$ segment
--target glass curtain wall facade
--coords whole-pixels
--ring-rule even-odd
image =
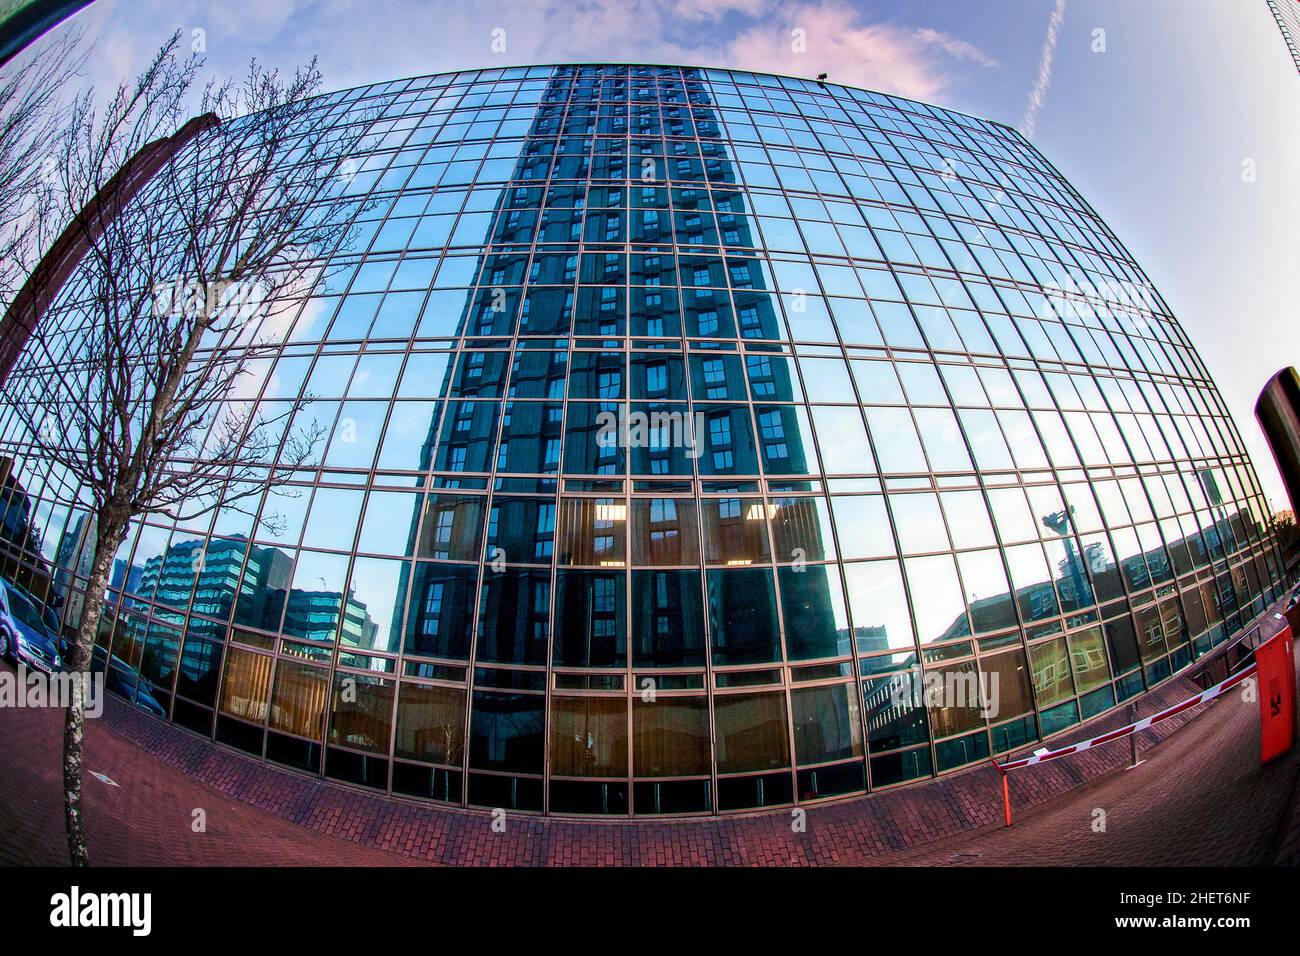
[[[1300,70],[1300,0],[1267,0],[1268,5],[1278,24],[1290,54],[1298,70]]]
[[[195,522],[137,522],[119,556],[96,655],[112,688],[155,716],[282,766],[392,793],[470,806],[595,815],[711,813],[818,800],[926,779],[1063,731],[1163,682],[1258,614],[1282,582],[1257,478],[1205,366],[1142,271],[1091,208],[1030,144],[1008,127],[872,92],[790,78],[681,67],[590,65],[487,70],[398,81],[324,96],[321,123],[372,122],[371,136],[348,187],[358,200],[355,246],[279,336],[279,354],[245,378],[238,396],[274,410],[304,392],[313,396],[299,416],[326,429],[317,458],[259,504],[275,529],[226,507]],[[73,478],[31,457],[14,418],[0,411],[0,451],[6,458],[6,574],[27,582],[74,626],[85,584],[87,515],[56,503]],[[928,698],[933,680],[997,690],[996,697]],[[75,330],[75,277],[55,318]]]

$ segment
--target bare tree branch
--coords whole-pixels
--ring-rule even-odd
[[[359,113],[348,123],[336,122],[334,101],[318,95],[322,78],[314,62],[286,77],[252,62],[242,80],[208,84],[199,96],[200,110],[216,119],[165,161],[137,192],[103,194],[112,177],[131,175],[143,149],[177,132],[187,120],[183,111],[201,65],[197,56],[179,57],[180,33],[171,36],[136,81],[122,84],[102,107],[91,90],[73,102],[56,148],[57,189],[64,218],[81,229],[88,246],[81,264],[33,333],[24,353],[2,390],[24,432],[10,448],[72,478],[63,488],[48,486],[44,494],[85,509],[93,520],[91,574],[68,669],[87,671],[112,561],[133,520],[149,514],[189,520],[218,506],[255,516],[266,489],[284,483],[297,467],[309,464],[325,434],[320,424],[297,425],[311,395],[301,394],[266,412],[255,401],[283,339],[283,323],[297,316],[335,255],[346,249],[359,202],[339,171],[365,138],[373,118]],[[88,859],[80,813],[81,714],[72,707],[65,730],[65,789],[70,855],[78,865]]]

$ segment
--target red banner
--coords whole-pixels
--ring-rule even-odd
[[[1296,686],[1292,631],[1289,626],[1256,649],[1258,693],[1261,719],[1261,763],[1265,763],[1289,750],[1294,741]]]

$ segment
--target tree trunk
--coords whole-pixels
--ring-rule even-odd
[[[98,522],[90,579],[86,591],[82,613],[72,651],[65,663],[69,673],[81,677],[70,682],[72,690],[72,701],[65,714],[63,745],[63,785],[66,835],[71,863],[75,868],[90,865],[81,802],[82,791],[85,715],[85,695],[89,684],[93,649],[103,606],[109,575],[121,534],[106,530],[102,522]]]

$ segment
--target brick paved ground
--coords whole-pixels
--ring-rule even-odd
[[[220,748],[109,699],[104,720],[89,722],[87,768],[108,775],[118,787],[87,777],[86,810],[93,861],[113,865],[166,864],[548,864],[728,865],[905,864],[923,865],[1254,864],[1300,858],[1300,814],[1295,797],[1300,748],[1262,769],[1258,766],[1257,706],[1234,693],[1143,732],[1144,763],[1128,771],[1129,748],[1123,742],[1012,774],[1015,827],[1001,830],[1000,780],[992,768],[979,768],[928,783],[807,809],[807,833],[792,834],[789,811],[695,820],[592,822],[512,816],[503,835],[492,832],[489,815],[390,799],[284,772]],[[58,779],[61,713],[5,709],[0,721],[0,864],[60,863],[64,858]],[[1178,679],[1141,701],[1139,713],[1150,713],[1198,692],[1192,682]],[[1081,738],[1124,723],[1124,714],[1094,720],[1077,734]],[[207,833],[191,832],[193,809],[206,810]],[[1097,808],[1105,810],[1105,833],[1092,830]]]

